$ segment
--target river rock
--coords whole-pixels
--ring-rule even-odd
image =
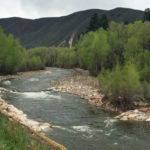
[[[124,116],[120,118],[120,120],[125,121],[129,120],[128,119],[128,117],[126,116]]]
[[[150,120],[150,116],[147,120],[146,118],[146,122],[149,122]]]
[[[132,112],[136,113],[140,112],[136,109]]]
[[[141,121],[150,121],[150,114],[148,110],[150,109],[148,108],[143,108],[141,109],[137,109],[125,112],[126,113],[123,113],[116,117],[115,118],[122,120],[126,120]]]
[[[137,114],[131,113],[132,114],[128,115],[128,118],[133,118],[137,117]]]

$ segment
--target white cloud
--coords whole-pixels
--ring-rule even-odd
[[[81,10],[96,8],[101,9],[112,9],[116,7],[125,7],[143,10],[149,6],[150,8],[150,0],[141,0],[143,1],[137,0],[91,0],[0,0],[0,18],[16,16],[28,18],[36,18],[45,17],[60,16],[67,15],[74,12]]]

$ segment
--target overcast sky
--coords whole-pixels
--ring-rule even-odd
[[[33,18],[49,17],[58,16],[62,16],[67,15],[74,12],[87,9],[91,9],[95,8],[102,9],[107,9],[105,10],[112,9],[118,7],[125,7],[132,8],[136,9],[143,10],[146,8],[150,7],[150,0],[0,0],[0,18],[11,17],[18,16],[16,17]]]

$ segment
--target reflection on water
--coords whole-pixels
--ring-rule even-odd
[[[46,131],[45,134],[51,138],[66,146],[70,150],[150,150],[150,141],[149,143],[150,135],[150,124],[146,123],[123,122],[119,122],[112,118],[113,116],[99,108],[92,106],[88,105],[86,100],[84,100],[77,96],[70,94],[51,92],[40,92],[50,86],[50,80],[59,78],[65,76],[72,74],[69,70],[55,69],[48,68],[53,73],[46,75],[40,75],[33,78],[23,78],[18,80],[16,79],[9,81],[11,82],[6,81],[0,84],[4,87],[8,89],[16,89],[18,92],[10,92],[6,93],[5,98],[17,107],[25,112],[31,118],[35,119],[39,121],[48,122],[55,124],[51,131]]]

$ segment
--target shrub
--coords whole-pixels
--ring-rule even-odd
[[[112,104],[123,109],[132,108],[133,106],[133,100],[138,99],[136,98],[141,97],[142,93],[141,92],[141,86],[139,74],[134,65],[130,63],[121,68],[118,64],[112,71],[106,70],[104,70],[99,76],[100,86],[102,91],[105,95],[108,100],[110,100],[111,104]]]
[[[14,39],[13,35],[11,35],[11,34],[7,36],[4,34],[2,29],[0,27],[0,73],[9,74],[16,73],[18,70],[20,66],[23,56],[24,49],[22,47],[18,41]]]
[[[44,69],[44,64],[41,60],[39,56],[33,56],[29,61],[28,59],[28,64],[27,65],[30,70],[37,70]]]

